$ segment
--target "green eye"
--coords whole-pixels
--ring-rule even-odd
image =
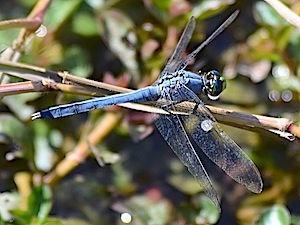
[[[221,74],[220,81],[222,84],[222,91],[224,91],[225,90],[227,85],[225,77],[222,75]]]

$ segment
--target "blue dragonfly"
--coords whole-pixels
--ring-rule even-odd
[[[127,93],[118,94],[62,105],[52,107],[32,114],[32,119],[45,118],[59,118],[113,105],[130,102],[138,103],[147,102],[155,102],[157,107],[162,109],[167,113],[156,116],[155,124],[162,136],[181,161],[198,182],[207,196],[210,198],[220,211],[219,201],[218,196],[202,163],[194,148],[190,139],[190,137],[206,155],[212,161],[237,182],[241,184],[254,193],[261,193],[263,184],[260,173],[256,166],[251,160],[233,140],[221,129],[216,120],[204,104],[199,98],[200,94],[204,94],[215,100],[226,87],[226,79],[215,70],[204,72],[194,73],[185,69],[189,63],[191,63],[196,55],[217,36],[236,18],[238,11],[236,11],[200,45],[193,52],[182,58],[183,53],[187,46],[190,40],[196,24],[194,17],[191,17],[171,57],[157,80],[150,86]],[[187,107],[177,107],[178,103],[184,104],[186,101],[195,103],[195,107],[187,111]]]

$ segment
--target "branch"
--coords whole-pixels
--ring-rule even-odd
[[[278,14],[295,27],[299,29],[300,29],[300,17],[294,12],[281,2],[277,0],[265,0],[268,4],[274,8],[278,13]]]
[[[13,63],[4,61],[0,61],[0,70],[18,77],[26,79],[33,80],[40,83],[38,84],[32,85],[32,89],[22,90],[22,93],[36,91],[34,92],[57,91],[61,91],[65,93],[82,94],[96,97],[104,95],[104,92],[112,94],[129,92],[133,90],[83,78],[77,77],[66,72],[56,72],[33,66],[17,63]],[[221,124],[222,123],[248,130],[255,131],[263,130],[274,133],[289,140],[294,140],[294,136],[300,137],[299,127],[293,124],[291,120],[284,118],[277,118],[266,116],[244,113],[226,109],[206,105],[207,107]],[[127,108],[146,112],[157,113],[166,113],[165,111],[147,104],[128,103],[120,104],[120,106]],[[9,92],[5,86],[0,86],[0,96],[3,96],[11,94],[17,94],[17,92],[10,89]],[[188,107],[187,110],[194,109],[195,103],[185,102],[182,104],[178,104],[178,107]],[[60,80],[64,83],[56,83],[54,80]],[[41,88],[42,85],[45,88]]]
[[[11,47],[7,48],[1,55],[0,60],[9,60],[14,62],[18,61],[25,46],[30,41],[30,37],[41,25],[45,15],[45,13],[50,4],[51,0],[39,0],[27,18],[23,19],[16,19],[4,21],[0,21],[0,29],[5,29],[18,27],[22,27],[16,40],[12,41]],[[7,83],[10,81],[0,72],[0,83]]]

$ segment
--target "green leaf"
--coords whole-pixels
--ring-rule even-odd
[[[295,215],[291,215],[291,224],[294,225],[300,225],[300,216]]]
[[[0,46],[0,53],[1,53],[12,44],[12,41],[16,39],[18,35],[19,31],[18,29],[9,29],[5,30],[0,30],[1,41]],[[1,20],[1,16],[0,18]]]
[[[14,217],[13,221],[12,222],[13,225],[26,225],[30,224],[31,218],[31,214],[30,216],[28,212],[23,210],[20,210],[16,209],[18,210],[13,210],[11,211]]]
[[[74,16],[73,23],[73,32],[86,37],[94,36],[98,35],[98,29],[96,21],[94,17],[94,16],[87,12],[79,12],[75,18]]]
[[[169,224],[171,217],[171,212],[172,212],[170,203],[166,200],[164,199],[160,199],[152,200],[150,197],[146,196],[135,196],[125,201],[126,202],[115,204],[118,205],[114,208],[119,208],[121,213],[126,212],[132,215],[132,218],[134,222],[134,224],[151,224],[160,225]]]
[[[22,3],[22,5],[27,7],[30,8],[34,7],[34,5],[38,2],[35,0],[20,0],[21,1],[19,1],[21,5]]]
[[[261,2],[257,2],[255,6],[255,12],[257,15],[257,21],[264,25],[268,25],[272,27],[276,27],[284,25],[288,24],[287,23],[271,6],[264,2],[260,1]]]
[[[57,1],[52,1],[50,6],[45,16],[45,24],[48,29],[52,32],[54,32],[58,30],[74,12],[79,6],[81,4],[82,0],[74,0],[70,1],[60,0],[55,0]]]
[[[10,115],[1,115],[0,118],[0,133],[4,134],[11,138],[14,142],[16,142],[24,152],[29,159],[32,159],[33,149],[33,140],[32,138],[33,134],[31,128],[22,123],[17,119],[14,117]]]
[[[137,40],[136,35],[133,31],[134,29],[134,24],[132,20],[126,15],[121,11],[114,9],[109,9],[111,10],[101,11],[98,15],[98,20],[99,30],[100,34],[113,53],[117,56],[127,69],[135,83],[138,83],[139,79],[139,74],[137,61],[136,56],[136,50],[124,40],[129,39],[134,45]]]
[[[148,10],[160,21],[167,21],[169,18],[169,9],[172,3],[172,1],[170,0],[163,0],[165,1],[157,0],[152,0],[154,1],[150,1],[147,5]]]
[[[290,38],[293,31],[292,26],[286,26],[282,27],[278,32],[278,34],[276,39],[277,49],[281,50],[279,51],[284,51],[289,43]]]
[[[232,0],[215,0],[213,1],[209,0],[205,0],[203,1],[199,1],[199,3],[192,8],[192,12],[190,14],[197,18],[202,19],[210,18],[211,17],[221,12],[229,6],[233,4],[236,1]]]
[[[25,93],[23,94],[7,96],[1,100],[4,102],[14,114],[15,114],[22,120],[28,120],[29,117],[30,119],[30,115],[34,112],[34,108],[33,107],[28,105],[27,102],[36,99],[40,94],[38,93]]]
[[[290,213],[289,212],[286,208],[286,207],[280,205],[276,205],[264,211],[260,216],[260,217],[256,223],[258,225],[268,225],[272,224],[281,225],[290,225],[291,219]]]
[[[113,180],[114,186],[119,192],[124,193],[129,193],[133,192],[136,188],[136,186],[132,181],[132,174],[124,168],[121,163],[115,163],[112,168],[114,173]]]
[[[300,30],[298,29],[299,30],[294,30],[294,33],[293,31],[290,37],[290,49],[292,49],[291,52],[292,50],[294,60],[298,61],[299,63],[300,59]]]
[[[171,169],[173,173],[168,178],[168,182],[178,190],[181,192],[189,195],[193,195],[198,193],[202,191],[203,190],[199,184],[194,178],[194,177],[189,174],[185,166],[177,159],[171,161],[170,164]]]
[[[190,174],[186,173],[182,173],[180,174],[176,174],[169,176],[168,181],[168,182],[178,190],[183,193],[190,195],[193,195],[202,191],[202,189],[200,185],[198,183]]]
[[[60,147],[62,143],[62,138],[60,134],[57,130],[53,129],[50,128],[48,123],[44,120],[34,121],[34,126],[35,136],[34,141],[35,153],[34,158],[35,164],[38,169],[42,171],[47,172],[53,167],[53,161],[48,159],[54,158],[53,157],[53,153],[54,154],[52,145],[53,146]],[[56,139],[54,143],[53,139],[53,136],[51,136],[56,134],[57,139]]]
[[[154,5],[158,8],[163,11],[167,11],[169,8],[171,4],[171,1],[169,0],[162,1],[160,0],[153,0],[152,3]]]
[[[220,214],[218,210],[212,201],[205,195],[201,195],[199,199],[198,199],[200,207],[200,209],[198,215],[195,220],[197,224],[214,224],[219,220],[220,216]]]
[[[70,71],[71,74],[76,74],[76,76],[85,78],[89,76],[92,71],[92,66],[91,66],[88,53],[85,50],[78,46],[72,46],[67,48],[65,53],[63,62],[59,65],[66,68]]]
[[[12,210],[16,209],[19,205],[20,201],[20,198],[18,194],[17,193],[13,193],[5,192],[0,194],[0,225],[7,223],[4,221],[10,221],[13,217],[11,210]]]
[[[39,222],[44,222],[47,218],[49,214],[52,207],[52,203],[51,201],[52,197],[52,193],[51,188],[46,185],[42,185],[44,186],[39,186],[34,188],[31,193],[28,200],[28,208],[32,217],[37,217]]]

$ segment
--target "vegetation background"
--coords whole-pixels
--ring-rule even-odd
[[[187,51],[191,51],[219,26],[237,8],[240,12],[238,18],[218,37],[199,54],[190,69],[194,71],[216,69],[222,72],[228,80],[228,85],[218,102],[203,101],[223,108],[269,116],[289,118],[299,125],[300,75],[300,29],[293,26],[268,4],[264,1],[205,0],[201,1],[171,0],[105,0],[56,0],[52,1],[18,0],[1,0],[0,15],[0,71],[7,73],[1,74],[0,133],[0,224],[75,224],[171,224],[175,225],[194,224],[300,224],[300,149],[299,140],[290,141],[276,134],[265,131],[253,132],[222,125],[225,131],[236,141],[258,166],[264,181],[264,191],[259,195],[251,193],[228,177],[199,152],[221,198],[222,214],[218,212],[154,128],[147,113],[122,108],[117,106],[60,119],[31,121],[30,115],[36,111],[55,105],[86,99],[93,93],[112,94],[110,92],[70,82],[65,86],[59,84],[64,80],[48,71],[40,72],[38,67],[54,71],[66,71],[79,77],[135,89],[149,85],[156,79],[176,45],[178,39],[190,16],[196,16],[197,26]],[[284,4],[298,15],[300,14],[300,2],[293,0],[284,0]],[[41,21],[44,27],[35,32]],[[53,84],[47,79],[55,77]]]

